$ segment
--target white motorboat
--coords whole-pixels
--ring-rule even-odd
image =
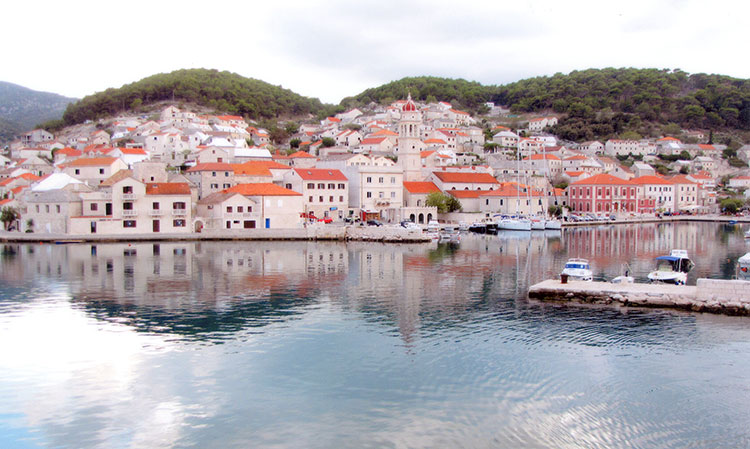
[[[656,258],[657,262],[657,269],[648,274],[648,279],[652,282],[659,282],[680,285],[685,285],[687,278],[687,273],[691,270],[694,265],[692,261],[688,258],[687,250],[675,250],[673,249],[668,256],[661,256]]]
[[[750,229],[749,229],[745,232],[744,236],[746,239],[750,239]]]
[[[750,281],[750,251],[743,256],[738,259],[737,270],[737,280],[743,280]]]
[[[470,227],[469,223],[465,222],[460,222],[458,228],[459,231],[463,232],[468,231]]]
[[[593,281],[593,274],[588,259],[574,258],[567,261],[564,268],[561,273],[561,276],[567,275],[568,280],[585,281]]]
[[[561,221],[559,220],[546,220],[545,223],[545,229],[550,230],[561,230]]]
[[[510,218],[505,218],[499,221],[497,224],[498,229],[502,230],[531,231],[531,221],[525,218],[519,217],[508,217]]]
[[[439,242],[447,242],[456,243],[460,242],[460,232],[458,228],[453,226],[445,226],[439,233]]]
[[[621,274],[610,281],[614,284],[630,284],[634,283],[634,278],[630,274],[630,266],[626,263],[622,265]]]
[[[425,231],[428,236],[433,240],[440,240],[440,224],[434,220],[430,220],[427,225]]]

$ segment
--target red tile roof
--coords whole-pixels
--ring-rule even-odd
[[[404,187],[409,193],[416,194],[423,194],[427,193],[440,192],[439,188],[432,182],[403,182]]]
[[[190,189],[188,183],[146,183],[146,195],[190,195]]]
[[[377,138],[366,138],[361,141],[361,144],[364,145],[381,144],[385,139],[386,141],[387,137],[379,137]]]
[[[631,182],[642,185],[647,184],[652,184],[669,185],[673,184],[671,182],[663,178],[656,176],[647,175],[632,179]]]
[[[447,190],[445,193],[449,194],[457,198],[478,198],[481,193],[487,193],[486,191],[472,190]]]
[[[443,182],[454,183],[472,183],[495,184],[499,184],[499,182],[491,175],[487,173],[473,173],[451,172],[434,172],[432,173]]]
[[[95,157],[91,158],[80,158],[72,161],[67,164],[67,167],[94,166],[109,166],[119,159],[118,158],[110,157]]]
[[[121,154],[141,155],[145,155],[149,154],[144,150],[139,148],[119,148],[119,150],[123,153]]]
[[[526,160],[555,160],[560,161],[560,158],[554,155],[550,154],[533,154],[530,156],[523,159]]]
[[[251,184],[239,184],[228,189],[222,191],[226,193],[239,193],[245,196],[301,196],[301,193],[282,187],[272,183],[253,183]]]
[[[575,182],[570,185],[633,185],[634,183],[605,173],[604,174],[600,174],[581,180]]]
[[[217,163],[210,162],[212,163],[201,163],[187,170],[188,173],[198,172],[205,171],[233,171],[232,165],[227,163],[223,163],[215,162]]]
[[[270,177],[273,175],[268,168],[262,165],[248,164],[230,164],[233,168],[235,175],[265,176]]]
[[[303,151],[298,151],[289,155],[289,158],[315,158],[315,156]]]
[[[447,143],[444,140],[440,139],[432,138],[434,139],[428,139],[423,142],[426,144],[441,144],[443,145]]]
[[[314,169],[316,168],[299,169],[295,168],[294,170],[303,180],[330,181],[347,181],[348,179],[340,170],[334,169]]]

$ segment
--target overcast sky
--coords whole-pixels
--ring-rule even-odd
[[[216,68],[255,78],[331,103],[338,103],[342,98],[406,76],[429,75],[473,80],[486,84],[502,84],[528,77],[602,67],[679,68],[691,73],[716,73],[750,79],[750,60],[747,56],[750,33],[746,28],[750,1],[662,1],[658,0],[598,1],[441,1],[334,0],[325,2],[272,0],[262,2],[129,0],[125,1],[2,1],[2,60],[0,80],[68,96],[81,97],[160,73],[185,68]]]

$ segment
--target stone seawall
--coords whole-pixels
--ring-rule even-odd
[[[424,235],[421,230],[414,230],[397,227],[381,227],[341,226],[322,225],[295,229],[253,229],[231,230],[215,230],[198,233],[170,234],[165,233],[100,235],[94,234],[79,235],[59,234],[43,234],[8,232],[0,232],[0,242],[32,242],[65,243],[88,242],[121,242],[144,241],[199,241],[222,240],[253,240],[278,241],[289,240],[368,241],[414,243],[430,242],[430,238]]]
[[[677,308],[685,310],[733,315],[750,315],[750,282],[734,280],[699,279],[696,286],[680,286],[661,284],[615,284],[604,282],[570,282],[564,285],[558,280],[547,280],[529,287],[528,298],[548,301],[571,301],[587,303],[612,304],[627,306]]]

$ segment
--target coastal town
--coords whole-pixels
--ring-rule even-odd
[[[658,139],[593,141],[580,143],[560,141],[549,129],[559,121],[555,116],[527,117],[516,129],[501,124],[511,111],[489,103],[486,117],[476,117],[445,102],[421,103],[408,97],[385,106],[372,105],[365,110],[354,109],[317,121],[299,124],[285,142],[274,142],[268,131],[240,116],[203,114],[169,104],[153,115],[132,115],[82,124],[55,135],[37,128],[11,143],[5,156],[0,156],[0,208],[16,212],[4,225],[9,232],[79,236],[186,234],[222,230],[252,233],[253,229],[296,229],[334,224],[379,225],[410,222],[423,227],[432,221],[473,223],[499,216],[558,217],[569,222],[598,219],[626,219],[676,214],[720,213],[720,189],[740,195],[750,193],[750,175],[747,170],[730,166],[724,157],[727,145],[713,144],[708,131],[682,130],[680,138],[665,135]],[[737,148],[735,156],[746,163],[750,160],[750,144]],[[455,205],[447,210],[434,203],[436,195]]]

